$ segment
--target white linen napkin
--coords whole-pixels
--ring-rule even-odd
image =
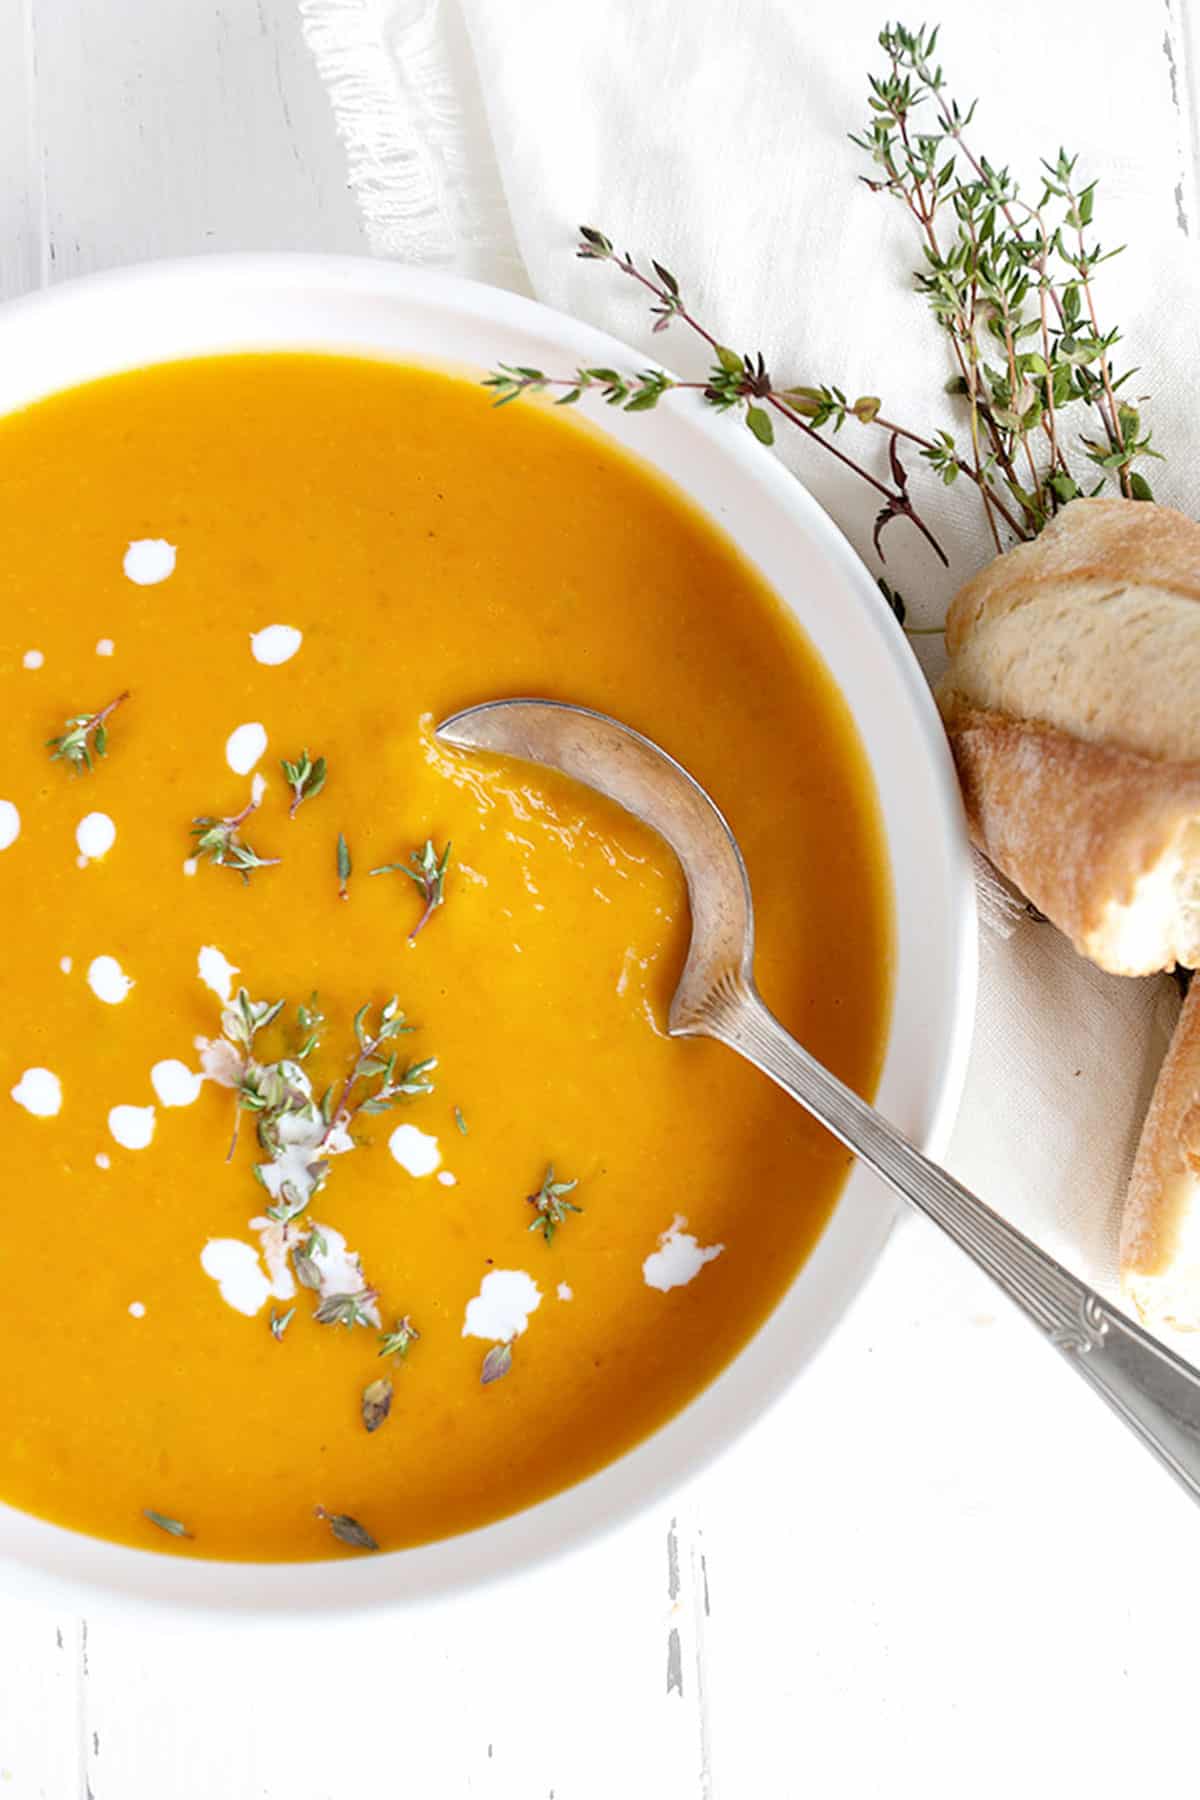
[[[949,370],[946,347],[911,284],[919,248],[901,204],[860,184],[867,160],[846,138],[866,119],[866,72],[883,72],[877,40],[884,0],[416,0],[300,0],[307,36],[329,89],[373,251],[522,288],[691,374],[703,372],[705,356],[680,326],[652,340],[645,296],[611,269],[575,259],[578,224],[589,223],[673,269],[695,310],[727,344],[762,351],[778,376],[882,397],[887,415],[925,432],[959,425],[941,391]],[[1146,419],[1168,461],[1148,469],[1157,497],[1190,510],[1197,426],[1187,372],[1200,370],[1195,163],[1178,99],[1189,70],[1185,23],[1168,0],[1157,30],[1128,30],[1125,0],[1094,0],[1086,18],[1030,0],[984,9],[971,0],[942,0],[939,54],[959,99],[982,98],[972,132],[988,156],[1036,186],[1039,157],[1078,150],[1083,179],[1100,178],[1095,227],[1105,245],[1130,245],[1098,278],[1102,321],[1120,322]],[[947,1159],[957,1173],[1060,1259],[1115,1296],[1116,1231],[1131,1154],[1178,1006],[1173,982],[1107,978],[1077,956],[1052,928],[1006,908],[985,885],[978,1025],[964,1100]],[[886,532],[887,579],[907,597],[910,625],[939,624],[952,591],[990,554],[987,533],[970,483],[947,488],[909,459],[912,491],[951,557],[947,573],[904,521]],[[881,569],[870,538],[877,498],[831,458],[783,428],[778,452],[836,520],[874,574]],[[850,423],[844,439],[860,458],[882,469],[886,440]],[[932,677],[941,665],[940,637],[912,640]]]

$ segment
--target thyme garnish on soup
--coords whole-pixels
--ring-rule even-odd
[[[316,797],[323,790],[327,775],[326,759],[322,756],[311,760],[306,747],[295,761],[281,759],[280,767],[292,794],[288,818],[294,818],[299,808],[305,801]]]
[[[106,757],[108,745],[108,721],[115,710],[131,696],[126,689],[96,713],[74,715],[65,721],[62,733],[47,740],[47,746],[51,752],[51,760],[63,760],[75,774],[92,772],[95,758]]]
[[[193,819],[191,830],[194,839],[193,854],[220,867],[228,867],[241,874],[243,881],[248,883],[251,870],[280,864],[280,857],[261,857],[241,836],[241,827],[261,804],[256,792],[244,808],[235,815],[225,817],[201,816]]]
[[[314,1512],[316,1517],[329,1525],[332,1535],[341,1543],[351,1548],[367,1551],[377,1551],[379,1546],[375,1539],[358,1521],[348,1514],[330,1513],[322,1506],[316,1506]]]
[[[552,1243],[557,1229],[570,1213],[580,1214],[583,1209],[565,1197],[577,1187],[577,1180],[555,1181],[553,1164],[548,1167],[538,1192],[527,1197],[527,1203],[535,1208],[537,1215],[528,1226],[529,1231],[541,1231],[547,1245]]]
[[[481,1368],[480,1380],[483,1385],[488,1385],[506,1376],[511,1371],[513,1360],[513,1339],[493,1345],[484,1356]]]
[[[414,942],[433,914],[444,902],[445,879],[452,848],[449,840],[439,859],[432,840],[427,838],[421,848],[410,853],[407,861],[382,865],[371,870],[371,876],[394,871],[406,874],[418,888],[425,902],[423,913],[409,934],[409,940]]]

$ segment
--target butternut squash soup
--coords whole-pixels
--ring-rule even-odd
[[[848,1156],[755,1071],[712,1042],[668,1040],[662,1024],[689,932],[683,878],[663,844],[592,794],[517,764],[481,766],[437,748],[432,722],[473,701],[520,692],[563,698],[611,712],[661,742],[712,791],[744,846],[757,901],[762,991],[800,1038],[860,1092],[874,1088],[891,982],[889,896],[874,796],[850,717],[804,636],[716,528],[586,423],[537,403],[495,409],[478,385],[426,370],[343,357],[234,356],[155,367],[65,393],[0,422],[0,667],[5,743],[0,789],[6,1227],[0,1349],[8,1374],[0,1499],[97,1536],[189,1556],[305,1560],[414,1545],[491,1522],[590,1474],[660,1425],[719,1372],[776,1303],[820,1233],[847,1172]]]

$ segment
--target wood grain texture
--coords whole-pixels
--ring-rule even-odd
[[[851,1317],[803,1383],[700,1483],[589,1550],[521,1581],[448,1606],[358,1624],[237,1631],[99,1616],[84,1621],[6,1605],[0,1617],[0,1796],[21,1800],[338,1800],[358,1792],[444,1800],[697,1800],[919,1792],[928,1800],[990,1800],[1026,1792],[1174,1791],[1193,1757],[1190,1622],[1200,1607],[1194,1512],[954,1251],[915,1225],[903,1227]],[[357,250],[363,242],[328,109],[302,43],[292,0],[0,0],[0,293],[10,297],[48,280],[150,256],[245,248]],[[1182,0],[1127,10],[1127,29],[1148,32],[1171,66],[1181,154],[1162,178],[1196,236],[1193,57]],[[953,17],[961,63],[970,64],[967,0],[952,0]]]

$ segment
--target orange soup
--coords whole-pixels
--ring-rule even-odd
[[[3,1023],[0,1063],[8,1203],[0,1351],[8,1372],[0,1499],[82,1531],[159,1550],[229,1559],[309,1559],[420,1544],[498,1519],[592,1473],[664,1422],[720,1371],[779,1299],[821,1231],[847,1172],[847,1155],[763,1078],[715,1043],[669,1040],[663,1022],[689,931],[683,879],[663,844],[591,794],[516,764],[476,767],[437,749],[432,723],[467,703],[528,692],[614,712],[682,759],[725,809],[747,855],[759,918],[759,983],[776,1012],[847,1082],[870,1093],[879,1067],[890,985],[890,904],[874,795],[851,719],[802,633],[726,540],[673,490],[585,424],[532,402],[496,410],[478,386],[434,372],[331,356],[229,357],[158,367],[65,393],[0,423],[0,670],[6,748],[0,778]]]

